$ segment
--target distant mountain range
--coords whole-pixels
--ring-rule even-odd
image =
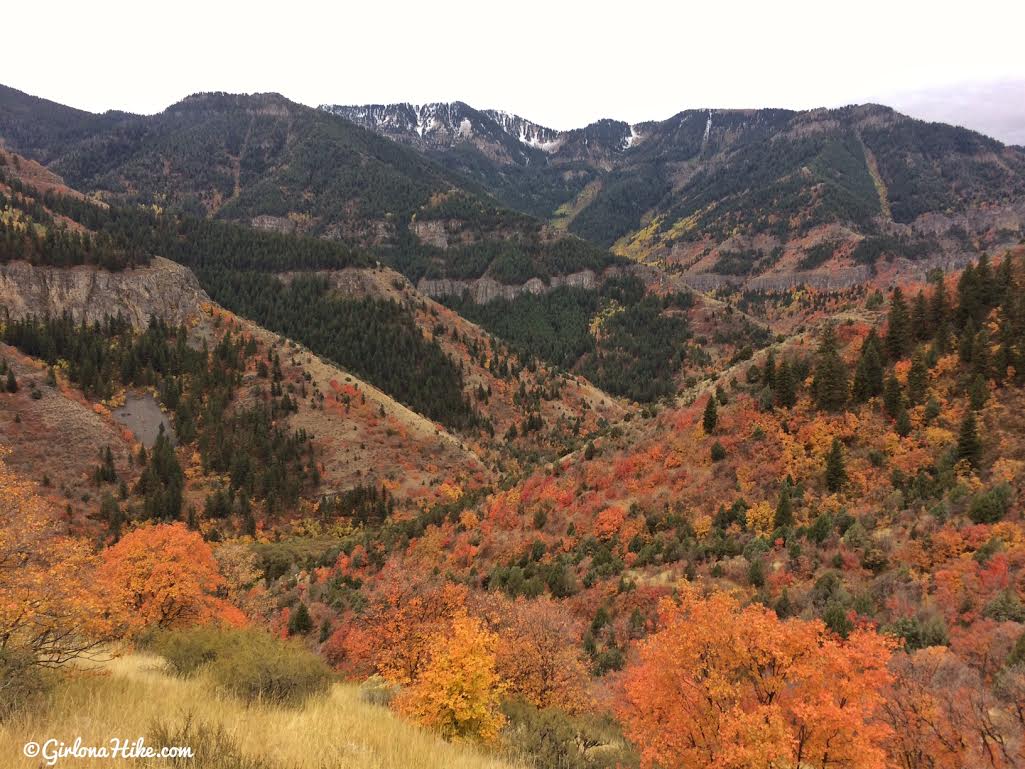
[[[484,189],[410,149],[351,123],[273,94],[236,95],[220,93],[195,94],[151,117],[109,112],[98,116],[0,86],[0,138],[11,149],[47,165],[74,187],[113,200],[151,204],[197,215],[244,222],[261,228],[321,236],[370,251],[414,280],[424,277],[470,279],[486,275],[507,284],[589,268],[600,269],[612,259],[606,251],[564,233],[548,230],[534,218],[498,205]]]
[[[505,285],[605,268],[624,257],[681,273],[690,284],[704,289],[726,282],[769,287],[797,279],[823,285],[855,283],[883,265],[953,265],[984,251],[1020,242],[1025,224],[1025,151],[962,128],[918,121],[879,105],[863,105],[830,110],[686,110],[666,120],[635,123],[604,119],[582,128],[560,132],[506,112],[476,109],[464,103],[305,107],[276,94],[195,94],[155,115],[91,114],[0,86],[0,138],[8,148],[46,165],[75,188],[95,195],[337,240],[393,266],[411,278],[474,280],[485,276]]]
[[[953,256],[1020,239],[1025,218],[1025,152],[966,129],[915,120],[884,106],[864,105],[828,110],[687,110],[668,119],[634,124],[604,119],[582,129],[555,131],[520,117],[456,104],[343,106],[325,105],[321,109],[415,148],[451,170],[474,180],[507,205],[546,219],[582,237],[636,259],[652,260],[692,273],[709,273],[743,279],[763,273],[872,265],[880,256],[915,259],[927,254]]]

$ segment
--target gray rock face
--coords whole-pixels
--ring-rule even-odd
[[[524,293],[543,294],[561,286],[566,286],[590,290],[597,288],[599,280],[595,272],[591,270],[584,270],[564,276],[553,276],[547,284],[538,278],[533,278],[524,284],[512,285],[503,284],[487,276],[472,280],[442,279],[421,279],[416,286],[418,291],[432,298],[448,296],[460,296],[467,293],[476,304],[483,304],[500,298],[511,300]]]
[[[212,302],[191,271],[179,264],[157,256],[148,266],[112,272],[86,266],[67,268],[36,266],[23,262],[0,263],[0,311],[15,319],[31,315],[59,315],[67,311],[77,320],[89,322],[120,313],[126,317],[137,327],[145,326],[153,314],[175,324],[184,323],[200,314],[202,304]]]

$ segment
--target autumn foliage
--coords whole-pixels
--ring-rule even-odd
[[[497,654],[498,669],[505,681],[511,694],[540,708],[557,707],[572,713],[585,709],[591,704],[587,689],[588,675],[579,646],[580,631],[558,602],[547,596],[530,601],[519,599],[500,610],[501,616]]]
[[[639,644],[639,660],[627,669],[619,709],[627,734],[640,749],[644,767],[769,767],[785,766],[881,769],[887,765],[883,744],[891,730],[877,718],[890,677],[886,667],[893,645],[871,631],[856,631],[844,642],[828,633],[819,621],[781,620],[770,610],[754,605],[742,607],[737,600],[722,592],[703,599],[688,587],[678,605],[666,599],[659,609],[659,630]]]
[[[429,660],[416,680],[399,696],[398,709],[424,725],[436,730],[449,739],[492,739],[497,735],[505,720],[498,707],[504,687],[496,670],[496,656],[497,636],[485,628],[479,620],[460,612],[452,621],[450,633],[433,637],[428,650]]]
[[[134,635],[150,626],[165,629],[222,620],[232,624],[244,624],[244,618],[240,612],[213,594],[224,583],[210,547],[199,534],[186,528],[183,523],[143,526],[131,532],[103,553],[103,561],[99,571],[99,579],[110,590],[110,611],[122,625],[126,635]]]
[[[106,615],[106,597],[94,581],[98,561],[86,543],[63,534],[49,506],[39,495],[36,485],[10,471],[0,452],[0,651],[11,650],[26,652],[41,665],[58,665],[90,651],[113,635],[113,628]]]

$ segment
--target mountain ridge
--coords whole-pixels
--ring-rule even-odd
[[[441,120],[448,113],[435,104],[433,130],[414,137],[389,118],[391,108],[380,105],[362,114],[358,108],[321,107],[416,148],[438,163],[475,180],[501,201],[634,260],[653,262],[690,276],[704,286],[716,275],[741,284],[765,274],[839,269],[939,252],[946,260],[976,258],[984,250],[1015,245],[1025,223],[1025,152],[970,129],[916,120],[882,104],[856,104],[836,109],[686,109],[666,119],[629,124],[612,120],[598,121],[584,128],[548,133],[544,152],[514,126],[537,124],[512,115],[513,123],[495,121],[492,112],[460,106],[460,130],[454,131]]]
[[[193,94],[151,117],[112,113],[96,115],[0,87],[0,138],[11,150],[43,164],[66,179],[69,186],[113,202],[142,204],[201,217],[217,218],[266,229],[334,240],[388,262],[414,280],[424,276],[474,278],[489,272],[500,280],[515,282],[563,271],[562,261],[569,253],[568,271],[584,266],[599,267],[611,259],[608,253],[560,233],[545,231],[541,222],[499,205],[485,189],[408,148],[353,124],[272,93],[246,95],[211,92]]]

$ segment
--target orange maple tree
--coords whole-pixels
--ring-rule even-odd
[[[110,611],[129,636],[149,627],[169,628],[222,620],[235,625],[244,621],[237,609],[215,595],[224,582],[210,547],[197,532],[191,531],[182,523],[143,526],[125,535],[118,543],[104,551],[99,576],[110,592]]]
[[[842,766],[854,769],[882,769],[886,764],[884,745],[890,729],[877,717],[890,676],[886,667],[893,643],[870,630],[855,630],[845,642],[827,632],[821,621],[779,620],[772,611],[757,605],[742,607],[734,597],[721,592],[704,599],[687,586],[679,604],[664,599],[659,608],[659,630],[639,644],[639,660],[626,669],[618,711],[628,736],[640,749],[643,767],[669,766],[771,769],[778,766],[825,767]]]
[[[586,708],[589,703],[587,688],[589,676],[581,654],[580,639],[581,632],[564,607],[549,597],[543,596],[533,600],[517,599],[498,609],[501,616],[497,654],[498,671],[509,684],[508,692],[540,708],[557,707],[573,712]]]
[[[29,654],[36,663],[49,666],[58,665],[89,652],[114,635],[104,611],[105,598],[95,584],[96,558],[85,542],[62,534],[53,511],[38,494],[36,485],[9,470],[0,451],[0,650],[16,650]]]
[[[399,695],[396,704],[399,710],[426,726],[438,730],[446,739],[474,739],[489,740],[495,738],[506,720],[499,709],[499,699],[505,687],[496,670],[496,654],[497,636],[476,619],[461,611],[453,620],[448,631],[434,636],[429,646],[429,660],[417,679]]]

